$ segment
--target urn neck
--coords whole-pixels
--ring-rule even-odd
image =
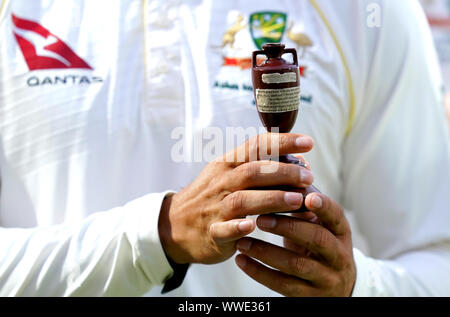
[[[263,45],[262,48],[269,60],[270,59],[280,59],[284,52],[285,46],[284,44],[276,43],[269,43]]]

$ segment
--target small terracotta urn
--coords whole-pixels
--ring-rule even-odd
[[[300,104],[300,78],[297,54],[295,48],[286,48],[282,43],[272,43],[263,45],[262,50],[252,52],[252,78],[254,95],[259,116],[264,125],[269,132],[273,132],[286,133],[290,132],[294,125],[297,117]],[[307,194],[320,191],[312,185],[307,188],[292,188],[288,187],[276,188],[281,190],[301,192],[305,199]],[[282,155],[279,159],[280,162],[300,165],[304,164],[300,160],[291,155]],[[260,65],[256,64],[258,55],[264,55],[268,58]],[[291,54],[293,58],[293,63],[288,62],[281,57],[285,54]],[[303,205],[297,212],[307,211],[306,207]]]

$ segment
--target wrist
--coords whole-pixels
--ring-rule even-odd
[[[172,194],[165,197],[162,203],[158,223],[158,230],[161,244],[166,255],[170,262],[177,264],[185,264],[189,262],[184,260],[183,261],[182,253],[180,250],[179,243],[176,242],[174,232],[174,227],[173,223],[171,219],[171,212],[173,205],[173,199],[175,195]]]

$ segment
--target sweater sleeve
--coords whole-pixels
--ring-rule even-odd
[[[154,285],[163,284],[173,273],[159,240],[158,223],[160,208],[166,193],[152,193],[130,202],[122,207],[96,213],[77,224],[65,224],[27,229],[11,228],[0,228],[0,296],[139,296],[145,294]]]

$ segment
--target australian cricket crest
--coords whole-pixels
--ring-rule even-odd
[[[258,49],[262,49],[262,45],[266,43],[274,43],[281,42],[286,26],[287,15],[285,13],[268,11],[262,12],[257,12],[250,15],[249,22],[249,27],[250,33],[254,43]]]

